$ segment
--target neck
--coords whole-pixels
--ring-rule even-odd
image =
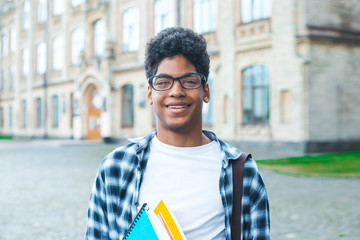
[[[203,145],[207,144],[211,142],[211,140],[204,135],[201,130],[199,131],[182,132],[166,131],[162,131],[158,129],[157,132],[157,138],[162,142],[169,145],[177,147],[194,147]]]

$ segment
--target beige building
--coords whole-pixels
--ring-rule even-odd
[[[0,27],[1,56],[0,63],[0,135],[43,138],[102,139],[106,141],[144,135],[153,129],[155,125],[153,112],[146,100],[147,83],[143,66],[146,41],[165,27],[180,26],[191,28],[200,33],[207,39],[211,62],[211,73],[209,78],[212,100],[204,108],[203,114],[204,128],[215,131],[219,137],[236,142],[258,142],[275,145],[280,143],[286,147],[288,143],[298,145],[303,152],[338,150],[360,150],[360,2],[356,0],[339,1],[334,0],[118,0],[17,0],[1,6]]]

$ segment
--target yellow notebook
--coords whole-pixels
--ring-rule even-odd
[[[173,240],[186,240],[186,238],[177,221],[174,214],[168,209],[163,200],[161,200],[154,210],[155,214],[161,219],[171,238]]]

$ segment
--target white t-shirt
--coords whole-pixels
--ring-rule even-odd
[[[155,135],[151,142],[149,158],[140,189],[140,203],[148,203],[153,209],[160,200],[164,200],[168,206],[174,213],[188,240],[197,239],[225,239],[224,231],[225,229],[225,218],[224,211],[219,190],[219,181],[221,170],[221,154],[220,145],[215,141],[202,146],[181,148],[168,145],[160,142]]]

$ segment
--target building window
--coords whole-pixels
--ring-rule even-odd
[[[106,47],[106,25],[104,20],[100,19],[101,20],[96,21],[94,25],[94,54],[95,58],[101,58],[104,56]]]
[[[80,5],[85,1],[83,0],[72,0],[72,7],[76,7]]]
[[[53,1],[53,5],[54,7],[53,12],[54,16],[58,16],[62,14],[63,14],[64,10],[64,1],[54,0]]]
[[[79,28],[74,30],[73,31],[71,35],[71,55],[72,65],[79,65],[81,62],[81,56],[82,52],[84,49],[84,30]]]
[[[208,82],[210,90],[210,101],[207,103],[203,103],[202,116],[204,126],[212,126],[213,124],[213,86],[214,74],[212,73],[211,72],[208,78]]]
[[[175,26],[175,5],[174,7],[175,2],[172,0],[157,0],[155,1],[154,12],[154,31],[155,35],[165,28]]]
[[[27,77],[29,75],[30,65],[30,53],[29,48],[24,48],[22,52],[22,73],[23,77]]]
[[[64,43],[63,36],[58,36],[54,38],[53,43],[53,70],[57,71],[62,69],[64,64]]]
[[[199,33],[207,33],[215,31],[216,27],[217,19],[217,1],[215,0],[194,0],[193,7],[193,21],[194,27],[193,25],[194,31],[195,31]]]
[[[243,70],[243,124],[265,124],[269,122],[269,90],[270,74],[268,66],[258,64],[251,66]]]
[[[122,89],[122,127],[132,127],[134,124],[134,99],[133,86],[129,84],[126,84]]]
[[[37,98],[36,101],[36,126],[37,128],[41,128],[42,126],[42,100],[41,98]]]
[[[23,110],[22,113],[22,128],[26,128],[27,126],[27,101],[25,100],[23,100],[22,109]]]
[[[12,28],[10,31],[10,51],[13,53],[15,53],[16,49],[17,39],[17,32],[15,28]]]
[[[242,23],[246,23],[254,21],[271,17],[272,7],[272,0],[242,0],[241,3],[241,21]]]
[[[122,48],[123,46],[123,52],[134,52],[138,50],[139,44],[139,12],[138,8],[131,8],[127,10],[126,10],[123,15],[123,34],[122,39],[123,43]]]
[[[46,43],[44,42],[40,42],[37,47],[37,74],[43,74],[46,72],[47,64],[47,54]]]
[[[59,99],[58,95],[54,95],[52,98],[52,102],[53,118],[53,128],[58,128],[59,126]]]
[[[6,56],[8,53],[8,39],[7,35],[3,33],[1,36],[1,54],[2,56]]]
[[[48,1],[46,0],[38,0],[38,15],[37,17],[38,23],[43,23],[47,21],[48,11]]]
[[[1,69],[0,72],[0,91],[4,91],[5,90],[6,74],[4,69]]]
[[[9,128],[11,129],[13,125],[13,111],[11,105],[9,108]]]
[[[30,22],[31,20],[30,15],[31,11],[30,0],[26,0],[24,1],[23,12],[23,21],[22,23],[23,29],[28,30],[29,30],[30,26]]]

